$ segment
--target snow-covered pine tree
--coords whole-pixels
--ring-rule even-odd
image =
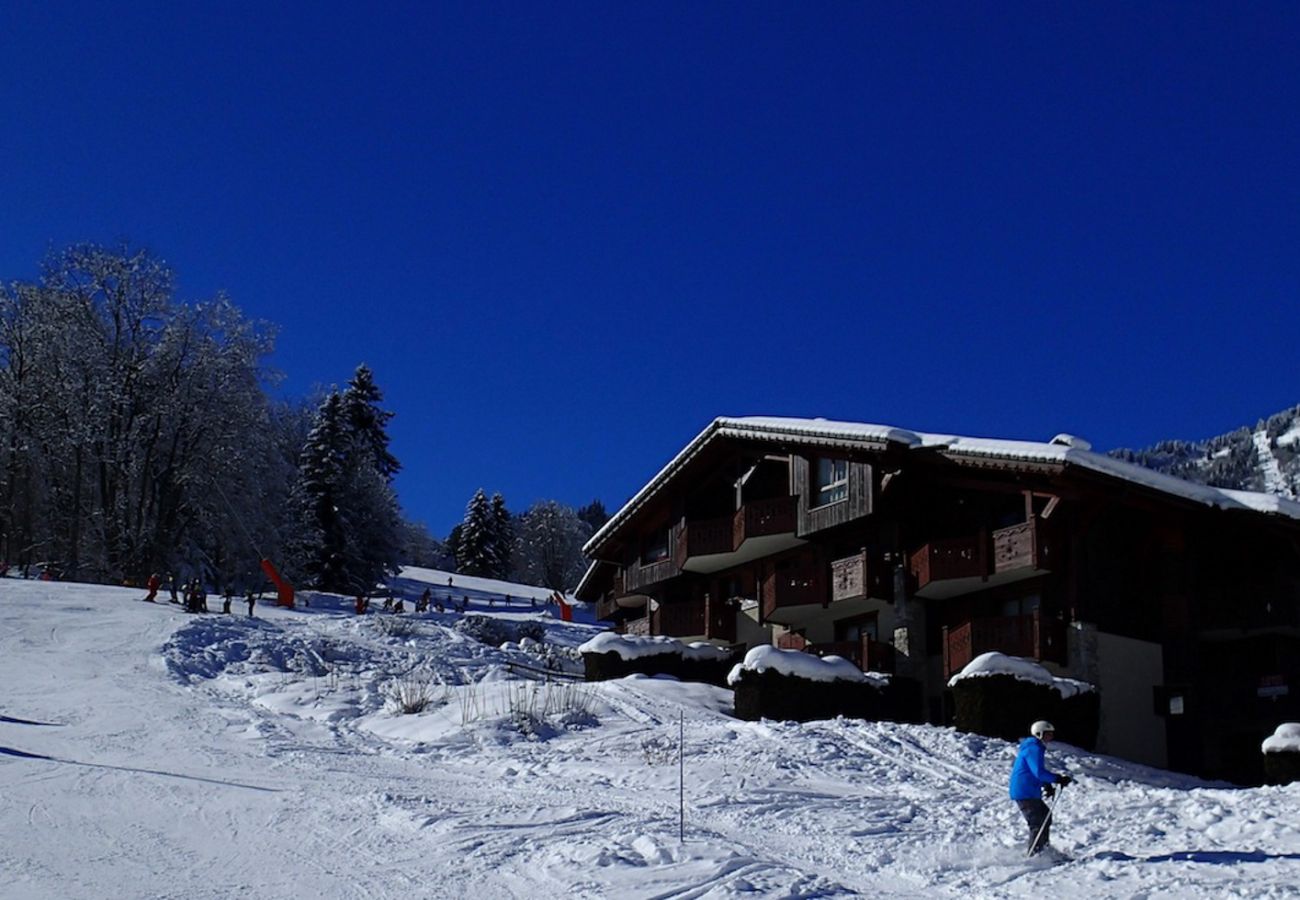
[[[290,499],[296,513],[296,532],[291,538],[290,570],[293,575],[325,590],[344,590],[355,589],[345,581],[343,557],[345,540],[339,504],[342,498],[347,446],[347,435],[343,424],[341,396],[333,390],[321,404],[301,454],[298,476]]]
[[[500,579],[509,579],[511,572],[511,557],[514,538],[514,525],[513,518],[506,505],[503,496],[498,492],[493,495],[491,503],[491,533],[492,577]]]
[[[491,505],[483,489],[479,487],[467,505],[465,516],[461,524],[456,555],[459,572],[472,576],[492,577],[495,571],[496,559],[493,553],[494,523]]]
[[[375,383],[373,373],[367,365],[362,362],[356,369],[343,394],[343,413],[348,426],[356,440],[370,452],[377,471],[390,483],[401,465],[389,450],[389,436],[387,432],[387,424],[394,414],[381,408],[382,394]]]

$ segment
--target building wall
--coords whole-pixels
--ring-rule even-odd
[[[1158,767],[1165,767],[1168,761],[1165,721],[1154,713],[1154,688],[1163,682],[1162,645],[1099,631],[1095,633],[1097,682],[1100,692],[1100,724],[1097,751]]]

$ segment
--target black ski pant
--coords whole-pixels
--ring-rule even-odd
[[[1030,855],[1038,853],[1050,843],[1050,834],[1049,807],[1040,799],[1030,799],[1016,801],[1028,825],[1029,835],[1027,846]],[[1041,838],[1039,835],[1041,828]]]

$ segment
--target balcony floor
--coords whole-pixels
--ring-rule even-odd
[[[946,599],[952,597],[1026,580],[1048,574],[1049,570],[1025,568],[991,575],[986,579],[975,576],[937,581],[933,581],[915,592],[915,597],[927,599]]]
[[[748,538],[733,552],[689,557],[682,567],[684,571],[700,574],[710,574],[798,547],[806,542],[791,533]]]

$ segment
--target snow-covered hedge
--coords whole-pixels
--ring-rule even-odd
[[[888,676],[877,673],[865,673],[850,661],[838,656],[821,657],[803,651],[782,649],[772,646],[760,646],[749,650],[743,661],[735,666],[728,675],[727,682],[733,686],[740,682],[745,672],[761,673],[767,671],[773,671],[811,681],[830,682],[839,680],[853,682],[871,682],[882,688],[889,681]]]
[[[696,681],[722,685],[731,666],[737,655],[737,651],[704,642],[685,643],[670,637],[623,635],[607,632],[598,635],[580,646],[587,680],[592,681],[624,677],[631,674],[668,675],[687,681]]]
[[[1266,754],[1290,752],[1300,753],[1300,723],[1285,723],[1278,726],[1273,735],[1266,739],[1262,745],[1262,752]]]
[[[997,652],[987,652],[975,658],[949,680],[949,688],[964,679],[986,677],[997,675],[1007,675],[1017,680],[1046,686],[1054,690],[1063,698],[1073,697],[1081,693],[1095,692],[1095,686],[1087,682],[1055,676],[1047,669],[1033,660],[1010,656]]]
[[[876,673],[864,673],[848,660],[836,656],[820,657],[801,651],[762,646],[750,650],[743,661],[733,668],[727,679],[735,690],[735,713],[738,718],[752,720],[763,718],[793,721],[805,721],[834,718],[840,716],[873,720],[896,718],[889,677]]]
[[[1266,780],[1274,784],[1287,784],[1300,781],[1300,723],[1286,723],[1278,726],[1273,735],[1266,739],[1262,745],[1264,769]]]
[[[1032,721],[1044,718],[1054,723],[1058,739],[1089,749],[1095,745],[1100,709],[1099,696],[1094,686],[1085,682],[1057,677],[1035,661],[996,653],[985,653],[975,659],[949,680],[955,704],[955,724],[958,730],[1011,740],[1026,736]]]

